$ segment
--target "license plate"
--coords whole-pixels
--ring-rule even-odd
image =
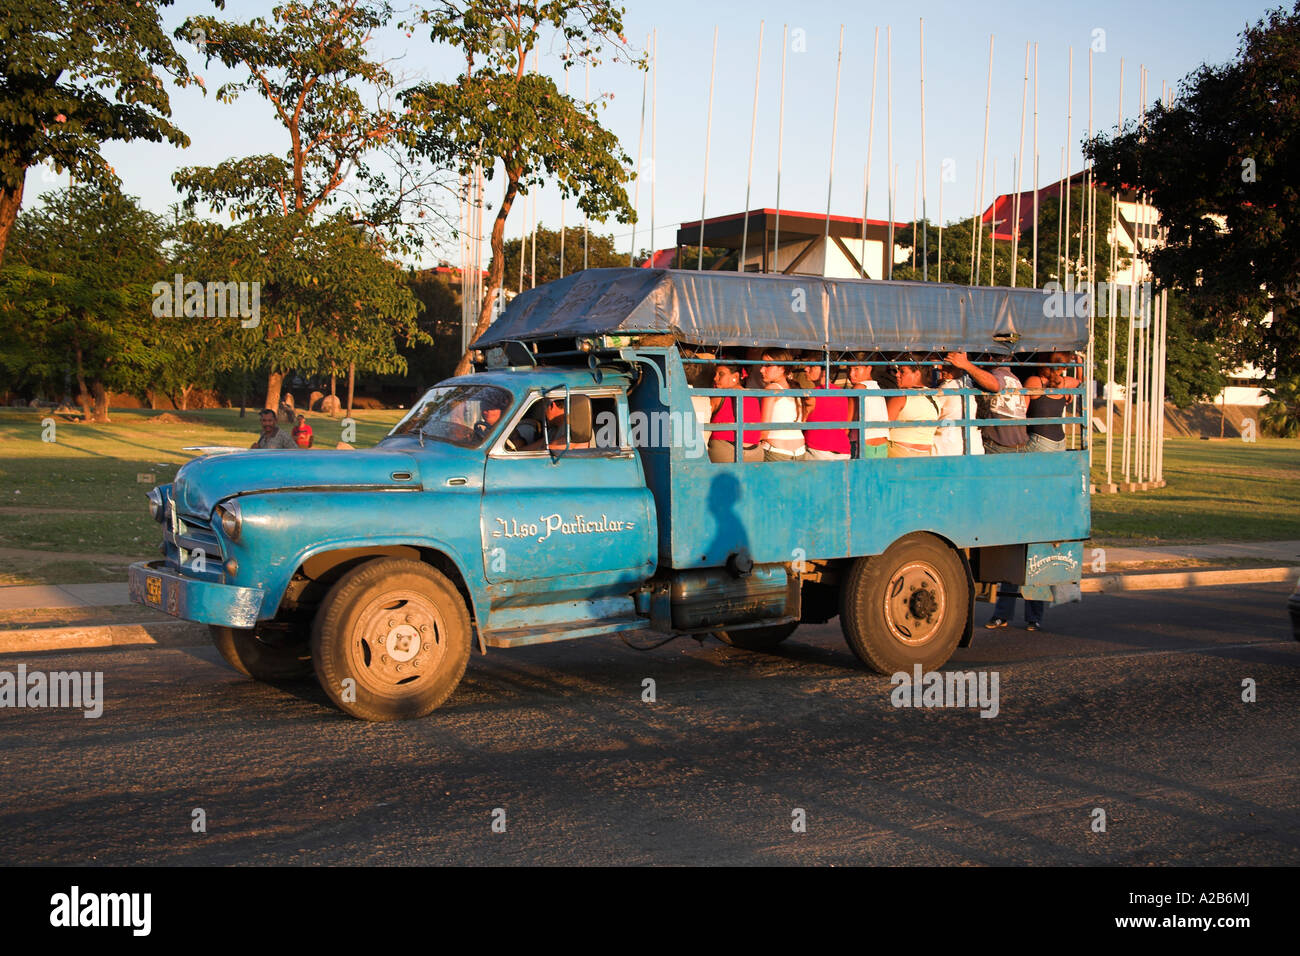
[[[145,594],[146,602],[150,605],[161,609],[162,605],[162,581],[160,577],[148,576],[145,581]]]

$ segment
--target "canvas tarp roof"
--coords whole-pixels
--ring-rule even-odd
[[[584,270],[516,296],[505,312],[472,346],[480,349],[505,342],[626,333],[671,333],[681,341],[712,346],[765,346],[807,349],[873,349],[885,351],[960,350],[986,352],[1077,350],[1087,346],[1088,328],[1085,293],[914,282],[832,279],[805,276],[626,268]],[[1013,347],[997,340],[1006,335],[1019,335]]]

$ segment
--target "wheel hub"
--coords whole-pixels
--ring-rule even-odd
[[[943,623],[946,601],[942,579],[936,568],[924,561],[915,561],[900,567],[891,578],[885,592],[885,618],[893,638],[905,644],[914,646],[925,644],[934,637]]]
[[[351,648],[359,672],[367,682],[377,689],[390,691],[396,686],[431,677],[437,670],[446,652],[446,627],[436,606],[424,596],[415,592],[403,590],[382,595],[365,607],[358,617]]]

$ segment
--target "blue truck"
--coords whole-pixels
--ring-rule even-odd
[[[373,449],[248,451],[196,458],[148,496],[152,516],[163,525],[163,558],[130,567],[131,600],[210,627],[218,651],[237,671],[266,682],[315,675],[328,697],[348,714],[376,721],[426,716],[452,695],[473,651],[637,631],[717,637],[737,647],[771,650],[803,623],[840,619],[847,643],[868,669],[883,673],[939,668],[972,640],[976,591],[990,582],[1019,587],[1026,597],[1048,599],[1078,584],[1090,521],[1088,452],[765,462],[714,461],[701,453],[705,435],[748,430],[742,397],[763,395],[755,389],[710,389],[694,368],[724,350],[798,349],[833,373],[850,351],[883,361],[966,350],[992,364],[1023,364],[1029,355],[1083,349],[1087,342],[1086,303],[1069,292],[649,269],[586,270],[522,294],[475,344],[475,370],[432,387]],[[739,421],[722,425],[702,421],[693,398],[733,401]],[[789,425],[799,429],[841,427],[864,437],[872,424],[859,411],[851,422]],[[1007,421],[967,416],[955,424],[966,430]]]

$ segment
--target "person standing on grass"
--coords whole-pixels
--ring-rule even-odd
[[[254,449],[291,449],[297,447],[293,439],[279,428],[277,412],[265,407],[260,413],[261,435],[250,447]]]

